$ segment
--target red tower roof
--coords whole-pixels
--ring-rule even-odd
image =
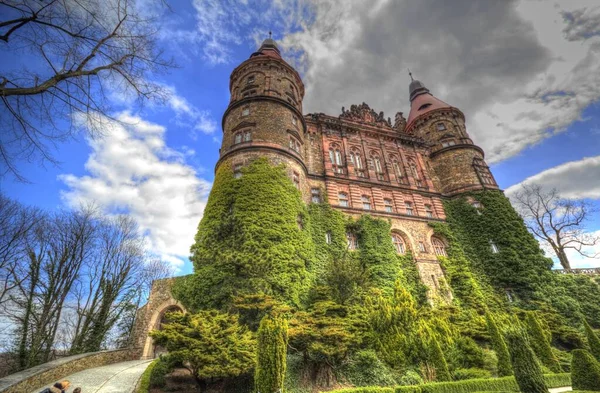
[[[407,125],[405,129],[408,131],[416,118],[424,114],[437,109],[446,108],[453,108],[452,106],[440,100],[432,95],[422,82],[416,80],[412,80],[409,88],[410,92],[411,108],[407,121]]]
[[[269,38],[265,39],[258,50],[251,55],[251,57],[260,56],[267,56],[282,59],[279,48],[276,43],[273,39],[269,37]]]

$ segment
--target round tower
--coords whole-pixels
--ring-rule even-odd
[[[282,59],[277,43],[269,37],[262,44],[258,50],[231,72],[229,88],[231,96],[229,105],[222,118],[223,138],[219,158],[215,170],[223,163],[229,163],[237,175],[242,167],[257,157],[265,157],[275,164],[285,164],[291,179],[301,191],[304,197],[308,199],[307,170],[304,162],[305,150],[305,137],[306,127],[302,114],[302,102],[304,94],[304,85],[297,71]]]
[[[484,160],[484,153],[482,149],[473,143],[466,130],[464,114],[458,109],[433,96],[423,83],[413,79],[411,73],[411,82],[409,87],[411,107],[410,113],[407,120],[406,131],[422,138],[431,146],[429,155],[431,167],[439,182],[438,186],[442,193],[450,196],[471,190],[498,189],[497,184]]]

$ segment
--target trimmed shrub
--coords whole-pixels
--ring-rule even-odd
[[[476,379],[460,381],[450,382],[433,383],[420,386],[422,393],[465,393],[489,391],[509,391],[518,392],[519,390],[514,378],[512,377],[502,377],[504,378],[482,379]]]
[[[487,378],[491,378],[491,373],[487,370],[475,368],[469,368],[467,369],[459,369],[455,370],[453,374],[455,380],[466,380],[479,378],[480,379]]]
[[[287,324],[286,320],[280,317],[274,317],[267,315],[261,321],[258,331],[257,362],[255,370],[255,387],[258,392],[275,392],[283,389],[286,369],[287,341]]]
[[[596,360],[600,362],[600,340],[596,334],[588,323],[584,318],[583,320],[584,326],[590,352],[595,358]]]
[[[351,388],[347,389],[335,390],[335,393],[394,393],[394,388],[388,387],[361,387],[357,388]]]
[[[374,350],[362,350],[353,354],[345,367],[343,368],[342,373],[349,381],[353,386],[395,386],[396,382],[392,373],[382,361],[378,357]]]
[[[430,359],[432,364],[436,371],[436,381],[451,381],[451,377],[446,360],[442,351],[439,343],[435,337],[432,337],[430,344]]]
[[[172,370],[169,366],[163,359],[159,359],[158,362],[153,362],[154,366],[150,372],[149,381],[149,387],[163,387],[166,385],[166,381],[165,376]]]
[[[572,373],[572,385],[573,389],[600,391],[600,365],[589,352],[582,350],[574,350],[572,353],[572,363],[571,367]]]
[[[493,317],[490,313],[486,313],[486,319],[488,331],[489,332],[492,346],[496,354],[498,360],[497,367],[498,376],[508,376],[513,374],[509,351],[497,325]]]
[[[396,387],[394,393],[422,393],[421,387],[419,386],[398,386],[400,387]]]
[[[160,359],[156,359],[148,365],[148,366],[141,376],[139,382],[137,386],[136,393],[148,393],[150,388],[150,380],[151,374],[154,368],[160,361]]]
[[[419,373],[413,370],[408,370],[401,376],[400,380],[400,384],[404,386],[415,385],[420,385],[424,383],[423,379]]]
[[[539,364],[528,342],[527,337],[521,329],[512,329],[506,333],[506,337],[511,357],[511,361],[517,384],[522,392],[531,393],[549,393]]]
[[[551,371],[557,373],[562,371],[559,363],[552,351],[549,338],[542,328],[539,320],[533,312],[528,312],[525,320],[530,340],[531,347],[543,365],[545,365]]]
[[[571,385],[571,373],[562,373],[560,374],[545,374],[544,379],[548,388],[566,387]]]

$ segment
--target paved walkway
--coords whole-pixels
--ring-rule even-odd
[[[572,387],[562,387],[558,388],[551,388],[549,389],[550,393],[560,393],[565,392],[572,391]]]
[[[131,393],[141,375],[152,360],[134,360],[85,370],[62,378],[71,381],[71,386],[66,393],[71,393],[75,387],[81,387],[83,393]],[[41,388],[32,393],[37,393],[45,388]]]

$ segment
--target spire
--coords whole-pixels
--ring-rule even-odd
[[[261,45],[257,51],[250,56],[252,57],[260,55],[264,55],[281,58],[280,51],[275,40],[272,39],[272,31],[268,31],[269,37],[264,40]]]
[[[406,130],[410,130],[412,124],[415,119],[420,116],[433,110],[443,108],[451,108],[451,106],[432,95],[422,82],[413,78],[409,69],[409,75],[411,78],[411,82],[409,87],[411,108],[407,121],[407,125]]]
[[[412,75],[412,74],[409,69],[409,75],[411,79],[411,82],[409,86],[409,95],[411,103],[417,96],[418,96],[422,94],[428,94],[429,90],[425,87],[423,83],[418,80],[415,80]]]

